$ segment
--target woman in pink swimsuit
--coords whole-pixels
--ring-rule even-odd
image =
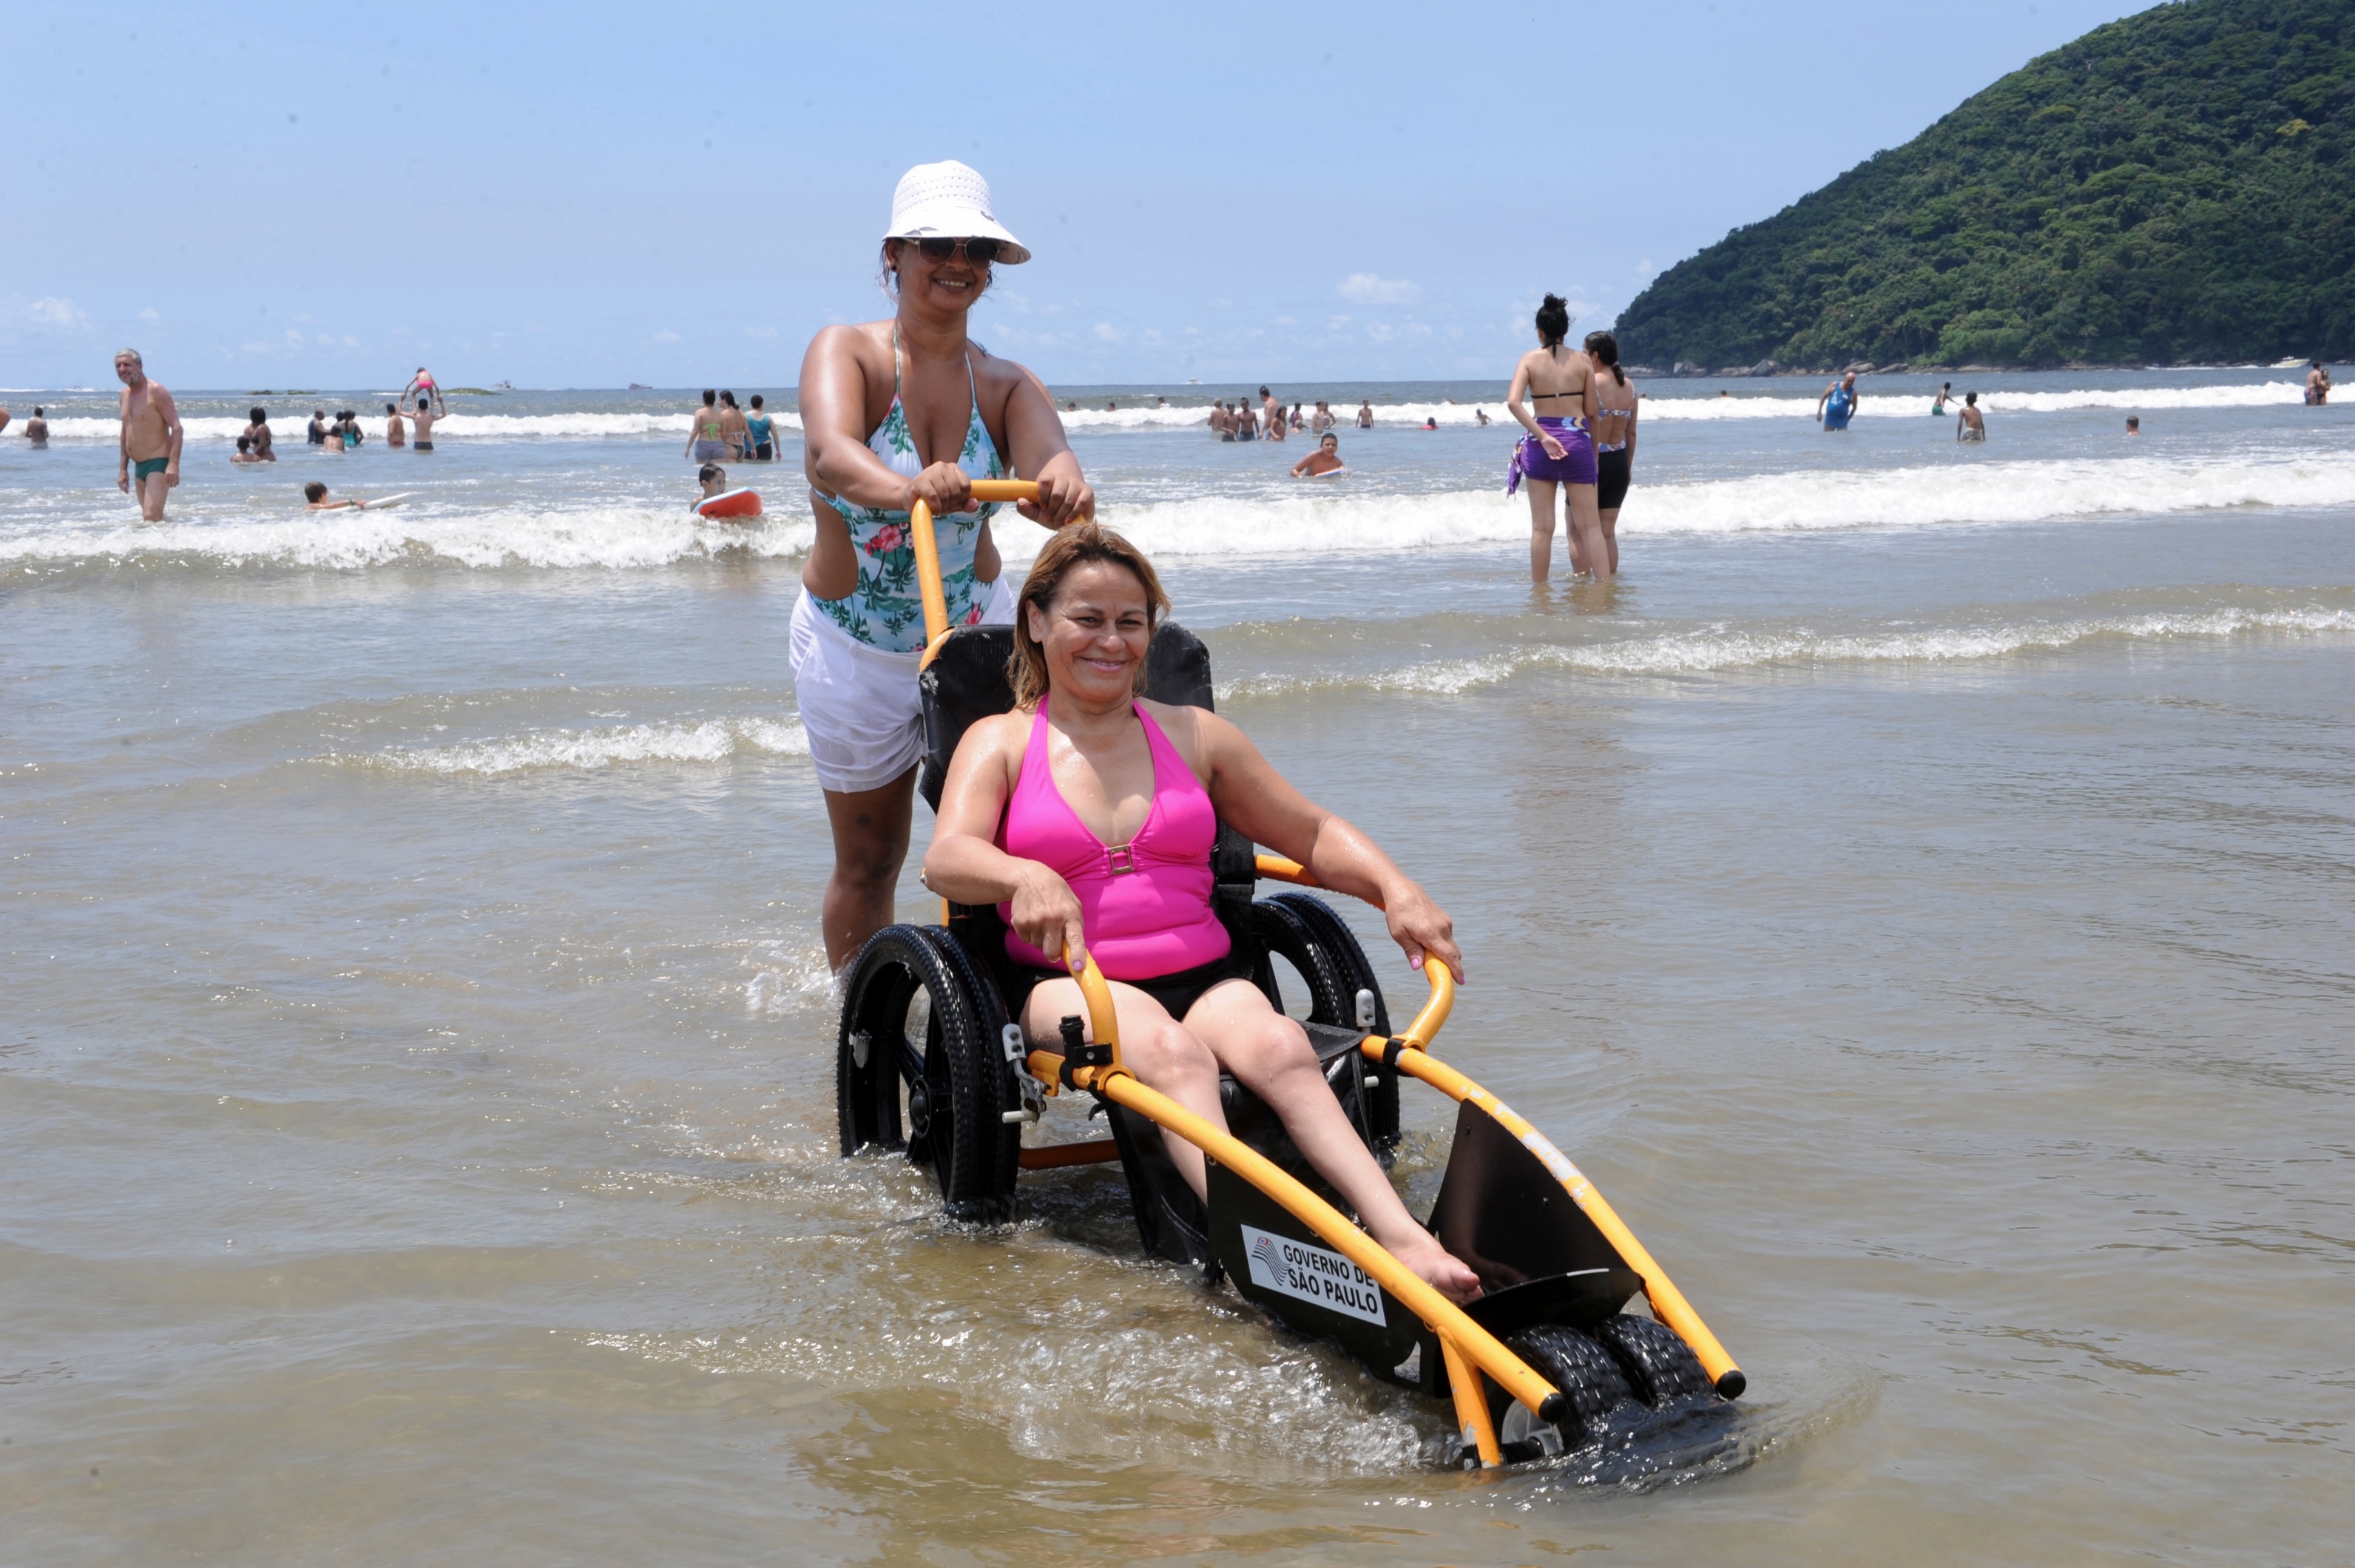
[[[1302,1153],[1357,1211],[1374,1238],[1423,1278],[1461,1300],[1479,1294],[1478,1278],[1412,1220],[1327,1088],[1304,1029],[1270,1005],[1212,908],[1210,853],[1219,820],[1306,866],[1326,887],[1379,902],[1411,963],[1444,962],[1460,980],[1463,965],[1448,916],[1359,829],[1304,798],[1231,723],[1206,710],[1140,699],[1148,646],[1167,602],[1150,563],[1118,534],[1088,522],[1066,527],[1043,548],[1027,578],[1016,613],[1015,710],[972,725],[959,745],[946,779],[923,879],[932,891],[964,904],[998,903],[1007,925],[1007,952],[1020,974],[1008,1007],[1033,1040],[1054,1041],[1060,1019],[1086,1011],[1075,979],[1083,943],[1112,983],[1124,1060],[1140,1080],[1223,1128],[1218,1083],[1222,1067],[1274,1109]],[[1173,1138],[1170,1157],[1199,1196],[1207,1189],[1201,1152]]]

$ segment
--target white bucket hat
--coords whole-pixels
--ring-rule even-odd
[[[999,261],[1012,265],[1027,261],[1032,253],[993,217],[988,183],[978,172],[959,161],[951,160],[914,166],[904,175],[895,189],[890,226],[884,238],[911,240],[929,238],[989,238],[1000,240]]]

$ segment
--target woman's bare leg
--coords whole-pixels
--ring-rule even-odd
[[[1607,559],[1612,575],[1615,576],[1619,563],[1619,553],[1615,537],[1615,526],[1620,508],[1614,507],[1598,512],[1599,519],[1606,548]]]
[[[1299,1024],[1273,1008],[1263,993],[1247,981],[1229,981],[1206,993],[1186,1015],[1186,1029],[1210,1044],[1218,1062],[1276,1111],[1300,1151],[1357,1212],[1372,1236],[1411,1270],[1455,1300],[1468,1299],[1480,1294],[1478,1276],[1442,1248],[1434,1237],[1413,1220],[1341,1109]]]
[[[1131,986],[1111,983],[1124,1065],[1141,1082],[1165,1094],[1223,1131],[1227,1127],[1218,1089],[1220,1067],[1207,1046],[1177,1021],[1154,998]],[[1059,978],[1041,981],[1032,991],[1021,1021],[1028,1037],[1044,1048],[1060,1045],[1060,1020],[1066,1016],[1087,1017],[1084,1001],[1076,980]],[[1198,1198],[1208,1200],[1204,1156],[1198,1147],[1172,1135],[1165,1142],[1173,1163]]]
[[[838,972],[854,959],[869,937],[892,921],[897,883],[910,842],[912,795],[917,769],[912,766],[898,779],[878,788],[858,792],[824,791],[837,860],[823,898],[822,930],[830,968]]]
[[[1530,566],[1532,581],[1542,583],[1549,579],[1555,514],[1554,501],[1557,486],[1553,482],[1524,478],[1524,486],[1528,495],[1531,516]]]
[[[1569,523],[1574,561],[1582,558],[1582,568],[1593,571],[1596,581],[1608,581],[1613,574],[1615,563],[1607,547],[1600,521],[1597,502],[1597,486],[1591,485],[1568,485]]]

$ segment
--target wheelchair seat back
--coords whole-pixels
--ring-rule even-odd
[[[949,764],[966,730],[978,720],[1009,711],[1015,704],[1007,668],[1013,648],[1013,630],[1007,626],[976,626],[955,629],[919,677],[926,739],[918,789],[936,812]],[[1162,703],[1215,710],[1208,649],[1198,637],[1175,622],[1164,622],[1148,650],[1146,696]]]

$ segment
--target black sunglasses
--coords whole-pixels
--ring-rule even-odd
[[[997,260],[1003,247],[1001,240],[988,238],[951,239],[945,238],[924,238],[916,241],[923,258],[935,262],[946,262],[962,248],[968,261],[975,265],[990,265]]]

